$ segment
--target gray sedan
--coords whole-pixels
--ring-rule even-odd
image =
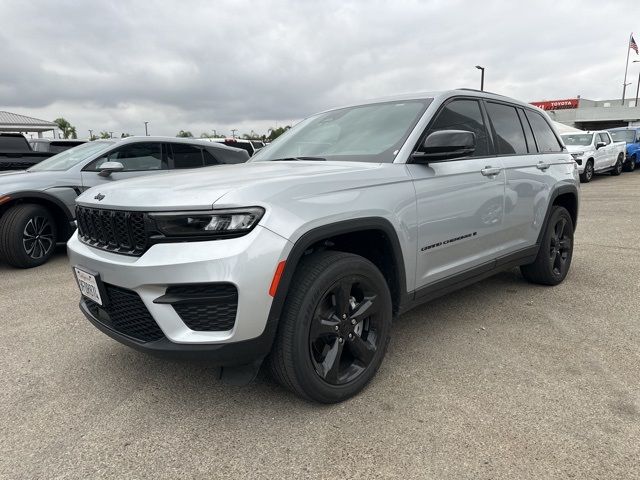
[[[0,174],[0,259],[15,267],[29,268],[41,265],[50,258],[58,242],[67,240],[75,228],[75,200],[78,195],[90,187],[138,176],[160,174],[173,170],[205,167],[226,164],[243,163],[249,158],[246,151],[202,140],[167,137],[148,137],[131,137],[119,140],[103,140],[86,143],[49,158],[25,171],[8,172]]]

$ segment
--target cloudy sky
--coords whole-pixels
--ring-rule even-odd
[[[478,64],[486,66],[486,89],[528,101],[582,96],[590,99],[620,98],[628,36],[634,30],[640,44],[640,7],[636,1],[540,0],[535,2],[439,0],[426,1],[266,0],[144,1],[0,0],[0,109],[51,120],[62,115],[77,127],[79,136],[88,136],[88,129],[144,134],[144,121],[148,121],[151,134],[173,135],[182,128],[198,136],[203,132],[265,132],[269,127],[289,124],[319,110],[359,100],[408,92],[479,86]],[[629,78],[634,97],[640,65],[630,63]]]

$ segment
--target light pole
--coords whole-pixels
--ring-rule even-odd
[[[623,93],[626,89],[626,87],[632,84],[632,82],[627,82],[623,84]],[[624,106],[624,95],[622,99],[621,105]]]
[[[475,68],[480,70],[481,72],[481,85],[480,90],[483,91],[484,91],[484,81],[485,67],[478,65],[476,65]]]
[[[236,129],[231,129],[232,135],[232,136],[235,140],[236,136],[235,138],[235,132],[238,130]]]
[[[91,141],[93,140],[93,136],[92,131],[91,129],[88,130],[90,134],[89,140]]]
[[[217,133],[216,129],[212,129],[214,134],[214,138],[217,138]]]
[[[638,99],[640,91],[640,73],[639,71],[638,77],[638,81],[636,95],[635,103],[635,107],[638,107]],[[633,63],[640,63],[640,61],[638,60],[634,60]]]
[[[144,122],[145,126],[145,136],[148,136],[148,123],[150,122],[146,121]]]

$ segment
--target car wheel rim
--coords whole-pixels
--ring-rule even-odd
[[[53,228],[48,218],[36,216],[29,219],[23,231],[23,246],[26,253],[31,259],[40,259],[49,254],[55,245]]]
[[[373,360],[378,349],[382,324],[380,302],[380,296],[370,281],[363,277],[355,276],[342,279],[333,284],[322,297],[314,312],[309,331],[309,346],[312,363],[317,374],[326,382],[333,385],[342,385],[352,382],[362,375]]]
[[[568,224],[566,218],[561,218],[555,225],[552,232],[550,244],[550,259],[552,271],[555,276],[561,276],[566,271],[571,251],[571,241],[572,241],[567,228]]]
[[[591,164],[588,164],[586,167],[586,175],[585,175],[587,179],[591,179],[593,171],[592,168]]]

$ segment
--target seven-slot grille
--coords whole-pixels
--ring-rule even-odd
[[[147,232],[145,226],[145,214],[141,212],[132,212],[81,207],[77,207],[76,216],[79,237],[84,242],[94,247],[110,251],[132,255],[141,255],[147,249]]]

